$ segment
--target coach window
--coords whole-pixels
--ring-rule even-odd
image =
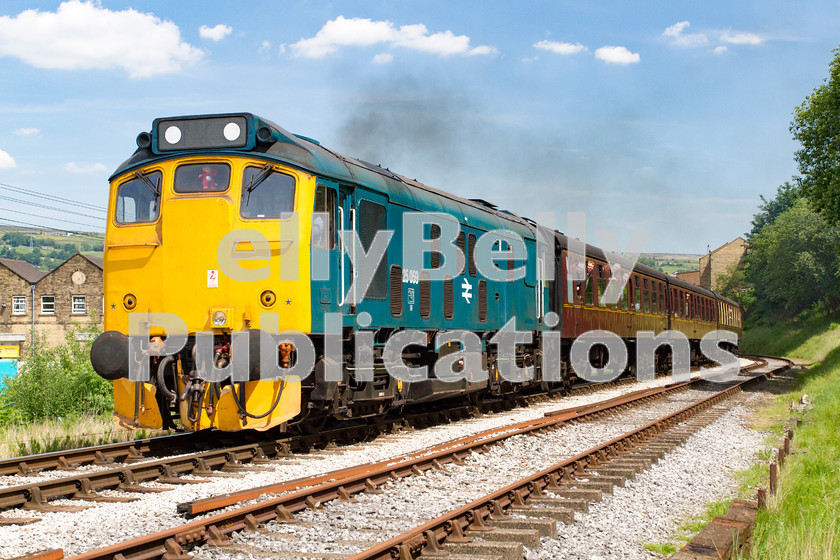
[[[634,292],[635,312],[642,312],[642,293],[640,280],[638,276],[635,276],[633,280],[634,286]]]
[[[586,267],[585,294],[584,305],[593,305],[594,300],[593,289],[594,280],[593,276],[596,274],[596,270],[594,262],[588,259]]]
[[[323,187],[318,187],[315,194],[314,211],[311,236],[312,240],[312,246],[317,247],[331,249],[335,248],[336,226],[336,193],[334,189]]]
[[[658,283],[654,280],[650,280],[651,296],[651,312],[654,314],[658,314],[659,310],[658,293]]]
[[[666,290],[664,282],[659,282],[659,295],[660,315],[667,316],[666,297]]]
[[[295,188],[295,179],[290,175],[273,170],[270,166],[261,167],[255,166],[247,166],[244,171],[240,204],[240,213],[243,218],[288,218],[294,210]]]
[[[568,301],[578,305],[582,305],[584,300],[585,270],[585,265],[582,260],[576,259],[575,269],[572,273],[567,270],[567,287],[569,291],[567,295]],[[570,257],[566,253],[566,265],[571,266],[569,261]]]
[[[144,174],[139,172],[131,179],[121,184],[117,189],[115,211],[115,220],[117,224],[134,224],[155,222],[158,218],[160,210],[161,172],[154,171]]]
[[[608,269],[603,265],[598,265],[598,291],[597,295],[598,301],[598,306],[603,307],[605,306],[605,301],[604,297],[606,292],[606,287],[609,275]]]
[[[226,191],[230,181],[230,167],[223,163],[198,163],[179,166],[175,171],[174,188],[175,193],[216,193]]]

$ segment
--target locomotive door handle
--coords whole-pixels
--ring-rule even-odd
[[[339,234],[339,242],[340,248],[338,266],[338,271],[340,279],[340,291],[338,304],[339,308],[345,304],[346,296],[346,286],[344,260],[345,248],[341,237]],[[339,205],[338,207],[339,225],[340,223],[339,229],[343,231],[345,227],[344,216],[344,211],[343,207]]]

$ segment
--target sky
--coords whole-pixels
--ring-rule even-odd
[[[104,231],[109,174],[136,149],[135,138],[158,117],[249,111],[332,148],[466,198],[482,198],[524,217],[554,211],[558,230],[565,230],[568,212],[586,213],[588,241],[597,243],[594,230],[612,230],[623,247],[635,229],[649,231],[644,252],[705,253],[747,232],[761,199],[797,173],[789,128],[795,107],[825,79],[839,35],[840,6],[837,2],[609,1],[350,1],[82,1],[50,2],[6,0],[0,6],[0,222]],[[30,192],[41,193],[40,206],[24,205],[9,199],[33,201]]]

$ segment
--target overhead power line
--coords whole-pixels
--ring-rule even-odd
[[[105,220],[104,216],[96,216],[66,209],[58,208],[29,201],[4,196],[0,196],[0,200],[5,200],[18,203],[36,207],[60,212],[90,218],[97,220]]]
[[[74,221],[56,217],[46,216],[30,213],[16,209],[12,211],[16,214],[22,214],[47,220],[55,220],[96,229],[104,229],[104,226],[100,225],[95,225],[84,223]]]
[[[12,191],[17,193],[48,200],[53,202],[57,202],[90,210],[105,212],[108,210],[104,207],[51,195],[38,192],[33,190],[2,183],[0,183],[0,189]]]
[[[97,232],[82,232],[57,228],[46,226],[10,219],[11,218],[0,217],[0,222],[6,222],[13,224],[23,225],[35,228],[74,234],[74,236],[95,238],[100,240],[102,234],[97,234]]]

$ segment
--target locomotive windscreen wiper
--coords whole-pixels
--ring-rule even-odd
[[[252,177],[245,189],[247,191],[248,195],[246,199],[246,206],[248,206],[250,198],[251,192],[255,189],[271,175],[274,171],[274,170],[271,164],[266,164],[257,174]]]
[[[157,183],[153,183],[146,174],[141,173],[140,171],[136,171],[135,176],[142,181],[149,188],[152,193],[154,197],[154,211],[157,211],[157,206],[161,195],[160,186],[160,176],[157,180]]]

